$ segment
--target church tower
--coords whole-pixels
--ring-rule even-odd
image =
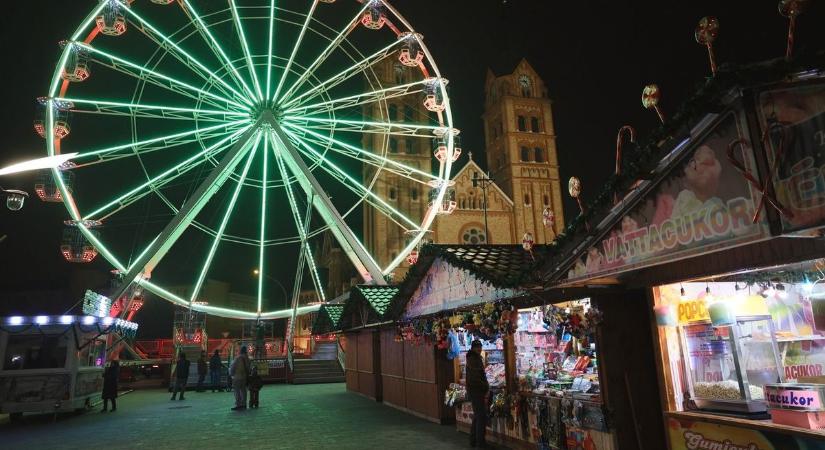
[[[428,207],[428,186],[384,170],[379,173],[371,190],[415,223],[421,223]],[[382,268],[386,266],[399,255],[406,245],[407,239],[403,229],[385,214],[364,202],[364,244]],[[409,136],[385,136],[381,134],[366,134],[362,144],[366,150],[428,173],[432,173],[431,139]],[[429,118],[421,103],[421,96],[408,95],[389,99],[385,102],[375,102],[364,108],[364,119],[379,122],[399,122],[426,123]],[[420,80],[422,76],[419,70],[402,65],[396,57],[389,57],[372,66],[383,87],[405,84]],[[364,185],[368,187],[375,177],[376,168],[365,164],[363,174]],[[395,280],[401,280],[409,267],[405,260],[394,272]]]
[[[485,134],[487,165],[490,176],[512,200],[514,205],[514,231],[519,238],[526,232],[532,233],[537,244],[547,243],[555,239],[555,233],[563,229],[562,197],[551,101],[548,97],[545,84],[527,61],[523,59],[511,74],[497,76],[489,69],[485,86],[485,111],[483,115]],[[555,214],[555,231],[548,230],[542,222],[543,212],[548,208]]]

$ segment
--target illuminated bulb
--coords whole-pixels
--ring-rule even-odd
[[[96,321],[96,317],[92,316],[85,316],[82,321],[84,325],[91,325],[95,323]]]
[[[680,299],[682,300],[686,300],[687,298],[685,290],[683,286],[681,286],[680,289]]]
[[[8,319],[8,321],[9,325],[13,325],[14,326],[18,325],[22,325],[23,321],[23,317],[19,316],[13,316]]]
[[[705,298],[706,302],[710,302],[714,301],[714,297],[711,293],[710,290],[709,285],[707,285],[705,290],[706,294]]]
[[[68,325],[66,324],[71,324],[74,320],[73,316],[65,315],[63,316],[61,316],[59,320],[61,324]]]
[[[109,316],[105,317],[102,320],[103,325],[108,326],[112,325],[112,324],[114,321],[115,320],[111,317],[107,317]]]
[[[37,316],[35,319],[35,323],[38,325],[45,325],[49,323],[49,317],[47,316]]]

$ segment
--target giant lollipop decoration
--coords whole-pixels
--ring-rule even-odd
[[[543,225],[548,229],[552,231],[555,236],[555,214],[551,208],[548,207],[543,210],[542,219]]]
[[[717,38],[719,30],[719,21],[713,15],[701,18],[695,30],[695,40],[700,44],[707,47],[709,56],[710,65],[713,76],[716,76],[717,68],[712,42]]]
[[[789,26],[787,42],[786,59],[790,59],[792,55],[794,44],[794,36],[797,16],[801,14],[807,5],[807,0],[781,0],[778,6],[780,14],[789,19]]]
[[[570,196],[576,200],[582,216],[584,216],[586,211],[585,207],[581,200],[581,182],[578,178],[574,176],[569,179],[568,188]],[[589,223],[585,220],[585,225],[588,232],[590,231]]]
[[[657,114],[661,122],[664,124],[665,120],[664,116],[659,107],[658,108],[658,103],[660,99],[660,92],[658,86],[655,84],[649,84],[643,89],[642,98],[642,103],[645,109],[653,109]]]

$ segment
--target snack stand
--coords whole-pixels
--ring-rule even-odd
[[[107,357],[107,342],[112,332],[122,336],[134,336],[137,327],[135,323],[109,317],[81,316],[66,315],[60,316],[42,316],[33,317],[13,316],[0,319],[0,361],[0,413],[10,414],[11,420],[17,420],[25,413],[50,413],[69,412],[90,407],[101,395],[103,384],[102,376]]]

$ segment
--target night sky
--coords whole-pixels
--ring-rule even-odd
[[[675,110],[709,74],[706,49],[694,42],[693,31],[700,17],[713,14],[721,22],[721,33],[715,44],[717,62],[752,62],[784,55],[788,21],[777,13],[777,1],[732,1],[648,2],[579,0],[574,2],[527,0],[395,0],[393,5],[422,33],[444,76],[450,79],[451,99],[456,125],[461,128],[465,151],[473,151],[476,161],[483,161],[483,85],[488,67],[498,74],[510,73],[521,58],[525,56],[546,82],[553,104],[563,185],[573,174],[582,180],[585,200],[599,191],[601,182],[613,169],[616,130],[624,124],[633,124],[642,138],[659,123],[654,113],[641,108],[640,97],[643,85],[656,82],[664,94],[660,105],[666,114]],[[4,108],[0,112],[0,166],[43,154],[44,143],[32,130],[36,97],[45,95],[59,50],[57,42],[69,35],[95,2],[91,0],[55,1],[34,0],[22,2],[8,2],[0,19],[0,41],[3,49],[2,96]],[[67,286],[71,271],[105,272],[109,268],[102,257],[86,268],[66,264],[58,250],[65,210],[61,205],[44,204],[34,198],[19,212],[0,211],[0,235],[9,235],[0,245],[0,289],[12,290]],[[825,48],[824,3],[816,2],[799,20],[797,30],[797,52],[813,52]],[[0,179],[3,188],[22,188],[31,192],[34,179],[30,175]],[[568,220],[577,213],[572,201],[564,204]]]

